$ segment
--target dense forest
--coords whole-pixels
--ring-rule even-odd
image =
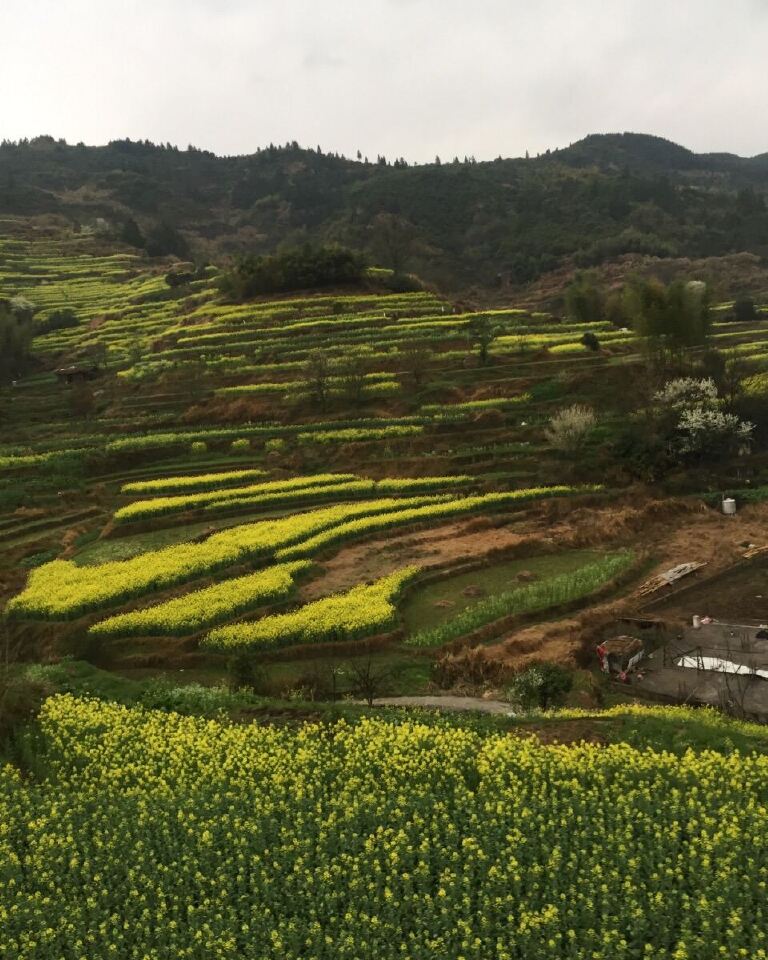
[[[768,153],[748,159],[728,154],[699,155],[658,137],[627,133],[590,136],[570,146],[535,157],[477,162],[472,158],[436,158],[432,164],[414,166],[399,158],[348,158],[293,144],[267,147],[250,156],[220,157],[203,150],[124,140],[97,147],[70,144],[45,136],[0,145],[0,215],[59,215],[80,229],[97,231],[155,255],[168,253],[201,258],[243,253],[266,253],[283,243],[333,241],[366,251],[384,266],[412,270],[447,289],[526,283],[564,264],[587,268],[628,252],[664,257],[705,257],[747,251],[763,256],[768,252]]]

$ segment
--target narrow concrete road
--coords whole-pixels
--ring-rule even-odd
[[[514,711],[509,704],[501,701],[470,697],[448,696],[409,696],[374,699],[373,706],[419,707],[455,711],[472,711],[510,716],[515,716]]]

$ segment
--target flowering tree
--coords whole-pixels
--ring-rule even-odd
[[[710,409],[701,406],[684,409],[681,413],[677,426],[677,436],[675,440],[675,449],[682,455],[695,454],[733,449],[737,452],[748,451],[754,428],[752,423],[740,420],[736,415],[727,413],[717,409]]]
[[[718,395],[716,385],[712,379],[679,378],[669,382],[655,395],[654,400],[662,416],[671,417],[669,447],[672,452],[682,457],[721,452],[743,452],[749,449],[754,425],[722,410],[723,401]]]
[[[546,433],[546,437],[553,446],[569,450],[576,448],[583,439],[590,433],[597,423],[597,418],[591,407],[579,404],[575,404],[557,412],[552,418]]]
[[[677,378],[668,382],[663,389],[657,392],[654,398],[654,402],[661,407],[673,410],[678,413],[685,409],[693,407],[702,407],[708,409],[716,409],[722,404],[713,379]]]

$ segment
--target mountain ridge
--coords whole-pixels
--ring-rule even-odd
[[[726,153],[699,154],[663,138],[644,133],[590,134],[570,145],[533,157],[410,165],[404,160],[367,162],[302,148],[296,142],[243,156],[219,157],[208,151],[120,139],[103,146],[70,145],[49,137],[0,144],[0,216],[60,216],[77,228],[103,220],[123,239],[153,252],[216,259],[246,251],[267,252],[284,243],[337,241],[364,249],[381,262],[381,220],[395,221],[407,266],[446,289],[524,284],[564,264],[587,268],[628,253],[665,257],[710,257],[745,252],[768,256],[768,153],[746,158]]]

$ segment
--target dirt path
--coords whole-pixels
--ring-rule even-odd
[[[501,701],[471,697],[447,695],[443,696],[414,696],[394,697],[377,699],[373,702],[374,706],[388,706],[426,708],[462,712],[470,711],[509,716],[515,716],[514,712],[509,704]]]
[[[341,548],[339,553],[323,563],[323,572],[301,588],[301,599],[305,602],[336,592],[345,590],[361,582],[385,576],[397,569],[414,563],[426,568],[437,565],[477,559],[491,552],[517,546],[530,537],[519,520],[500,527],[492,527],[477,518],[461,521],[414,533],[384,536]]]
[[[447,523],[414,533],[384,534],[361,543],[348,544],[323,563],[323,572],[301,588],[300,598],[306,602],[388,574],[405,565],[414,564],[429,567],[478,559],[495,552],[520,547],[531,553],[549,550],[632,545],[653,550],[661,570],[685,560],[699,559],[708,563],[708,573],[737,559],[741,542],[768,543],[768,504],[754,506],[729,519],[695,501],[641,499],[628,496],[625,500],[600,506],[573,508],[567,499],[529,505],[527,509],[499,523],[480,516]]]

